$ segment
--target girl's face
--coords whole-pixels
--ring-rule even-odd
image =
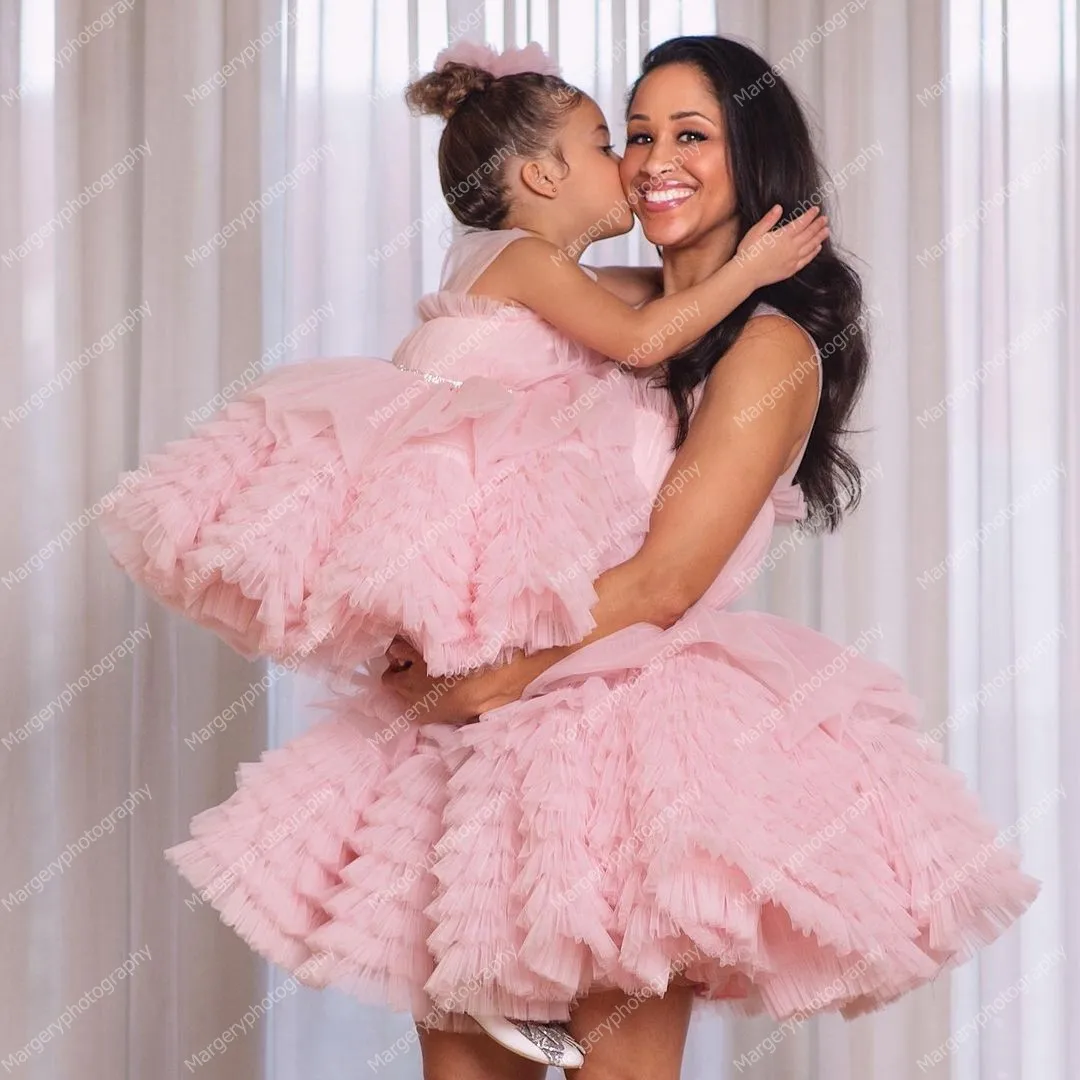
[[[629,108],[626,150],[620,167],[621,183],[648,240],[667,249],[697,244],[711,231],[732,226],[736,216],[736,198],[721,110],[709,80],[692,64],[668,64],[653,71],[642,80]]]
[[[559,186],[560,201],[573,209],[574,228],[580,227],[583,246],[592,241],[626,233],[633,227],[633,217],[621,186],[619,167],[620,159],[611,145],[611,135],[602,112],[593,100],[585,96],[569,115],[559,137],[559,147],[566,166],[561,171]]]

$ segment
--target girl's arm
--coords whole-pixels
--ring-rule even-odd
[[[651,267],[608,266],[610,267],[588,267],[598,278],[598,283],[629,306],[636,307],[660,297],[663,292],[662,267]]]
[[[460,722],[518,699],[524,688],[550,666],[587,644],[640,621],[669,628],[701,597],[734,552],[812,421],[817,400],[817,362],[806,335],[787,319],[773,315],[754,318],[709,377],[689,433],[674,459],[650,519],[649,531],[638,554],[602,574],[594,584],[599,598],[592,611],[597,626],[580,644],[544,650],[458,680],[436,681],[427,677],[421,656],[404,643],[395,643],[389,652],[393,662],[411,661],[408,670],[386,672],[383,682],[413,704],[434,688],[436,700],[421,722]],[[775,403],[771,409],[753,408],[768,398]],[[746,409],[761,415],[745,422]]]
[[[523,304],[569,336],[608,357],[631,366],[651,366],[670,358],[697,340],[759,288],[787,278],[803,267],[817,254],[829,231],[816,206],[781,228],[771,231],[781,214],[777,206],[749,231],[734,257],[702,283],[633,309],[584,273],[578,263],[546,240],[531,236],[511,241],[469,291]]]

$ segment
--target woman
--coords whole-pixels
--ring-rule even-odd
[[[1038,885],[1015,869],[1015,855],[999,850],[959,778],[916,746],[915,704],[891,671],[861,658],[851,662],[820,636],[763,615],[724,611],[765,549],[774,519],[801,517],[797,480],[815,522],[832,528],[858,500],[859,472],[838,443],[867,369],[858,278],[829,247],[798,277],[765,290],[667,366],[666,381],[679,421],[669,479],[693,476],[655,508],[641,552],[597,579],[596,630],[581,645],[549,650],[450,685],[428,679],[420,655],[396,643],[383,682],[417,709],[422,723],[463,725],[446,825],[500,798],[515,811],[491,819],[516,832],[517,858],[538,860],[529,881],[550,883],[547,903],[526,908],[506,982],[522,967],[564,989],[601,968],[611,974],[573,1004],[569,1031],[590,1050],[580,1077],[678,1078],[693,999],[730,998],[781,1017],[840,1007],[847,1017],[880,1006],[997,936],[1034,898]],[[730,258],[747,227],[775,202],[789,211],[815,200],[821,180],[804,117],[786,86],[751,49],[721,37],[677,38],[651,50],[631,94],[622,180],[648,239],[662,248],[665,292],[687,288]],[[519,884],[479,854],[508,844],[494,825],[462,851],[449,851],[433,865],[443,895],[426,910],[436,918],[475,897],[479,920],[511,903]],[[426,1078],[542,1077],[543,1066],[530,1066],[478,1034],[420,1031]],[[439,959],[433,981],[447,989],[481,954],[448,944],[437,931],[430,939]],[[623,865],[613,865],[611,844],[632,824],[683,801],[664,822],[664,846],[637,832]],[[713,716],[719,751],[666,721],[682,686],[688,726],[698,713]],[[758,298],[784,312],[752,318]],[[651,707],[664,731],[648,742]],[[768,85],[740,106],[741,88]]]

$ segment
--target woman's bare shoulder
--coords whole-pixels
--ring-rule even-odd
[[[814,343],[805,330],[793,320],[780,314],[766,313],[750,319],[734,343],[714,367],[705,382],[703,401],[757,390],[763,392],[774,387],[778,393],[793,391],[796,398],[804,396],[816,397],[818,358]],[[776,403],[770,399],[769,407]]]
[[[692,423],[701,437],[729,444],[734,439],[755,444],[761,453],[786,465],[801,447],[813,425],[818,405],[818,357],[813,341],[797,323],[782,315],[764,314],[750,320],[734,344],[717,363],[705,381]]]

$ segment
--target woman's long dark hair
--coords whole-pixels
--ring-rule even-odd
[[[796,478],[807,498],[810,528],[832,531],[845,513],[857,505],[861,492],[861,473],[855,461],[840,444],[865,379],[869,357],[862,289],[858,275],[827,240],[821,253],[794,277],[759,290],[694,344],[661,366],[658,377],[672,397],[677,419],[676,448],[688,435],[692,393],[739,337],[758,302],[767,302],[797,321],[815,340],[822,358],[822,400]],[[717,36],[689,36],[670,39],[651,50],[644,59],[641,75],[630,91],[631,102],[643,78],[659,67],[677,63],[693,65],[710,81],[724,118],[741,238],[774,204],[782,205],[786,219],[823,202],[825,173],[816,156],[805,115],[788,86],[756,51],[734,40]]]

